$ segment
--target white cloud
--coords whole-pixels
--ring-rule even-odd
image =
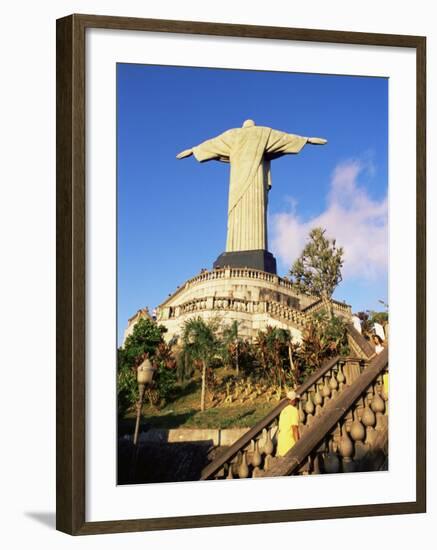
[[[386,273],[388,260],[388,203],[387,196],[380,201],[371,199],[365,188],[358,186],[358,177],[365,169],[372,177],[373,166],[358,160],[350,160],[337,165],[332,175],[330,188],[326,201],[326,210],[319,215],[307,220],[300,219],[296,210],[298,208],[294,202],[290,202],[291,208],[289,212],[274,214],[271,218],[272,236],[271,247],[274,252],[287,266],[291,266],[293,262],[301,253],[311,229],[318,226],[325,228],[330,239],[335,237],[339,246],[343,246],[345,251],[345,259],[343,271],[343,279],[354,278],[373,280]]]

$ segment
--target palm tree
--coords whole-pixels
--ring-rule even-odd
[[[239,374],[239,347],[240,343],[239,332],[239,323],[236,319],[230,325],[226,326],[223,330],[222,341],[223,339],[223,354],[225,363],[232,362],[233,356],[235,359],[236,376],[240,375]]]
[[[213,320],[206,322],[200,317],[188,319],[184,324],[182,339],[185,355],[193,361],[199,362],[202,367],[201,404],[201,411],[205,411],[205,403],[206,383],[208,372],[211,366],[213,358],[217,354],[219,347],[219,341],[217,335],[218,325],[217,321]]]

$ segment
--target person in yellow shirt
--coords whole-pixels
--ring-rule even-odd
[[[389,387],[388,372],[387,372],[383,374],[383,387],[386,398],[387,399],[388,399],[389,393]]]
[[[289,402],[280,413],[278,431],[278,443],[276,456],[283,456],[293,447],[300,437],[298,423],[299,425],[299,414],[296,406],[299,396],[293,391],[289,391],[286,396]]]

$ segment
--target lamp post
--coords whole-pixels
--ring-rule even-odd
[[[137,369],[137,380],[139,392],[139,398],[136,407],[136,412],[137,412],[135,429],[133,442],[135,446],[137,445],[142,407],[143,403],[144,395],[146,386],[151,384],[153,377],[156,368],[153,367],[151,362],[147,356],[146,356],[142,363],[141,363]]]

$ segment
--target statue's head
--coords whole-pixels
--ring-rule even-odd
[[[247,120],[245,120],[242,127],[244,128],[251,127],[255,126],[255,122],[253,120],[249,119]]]

